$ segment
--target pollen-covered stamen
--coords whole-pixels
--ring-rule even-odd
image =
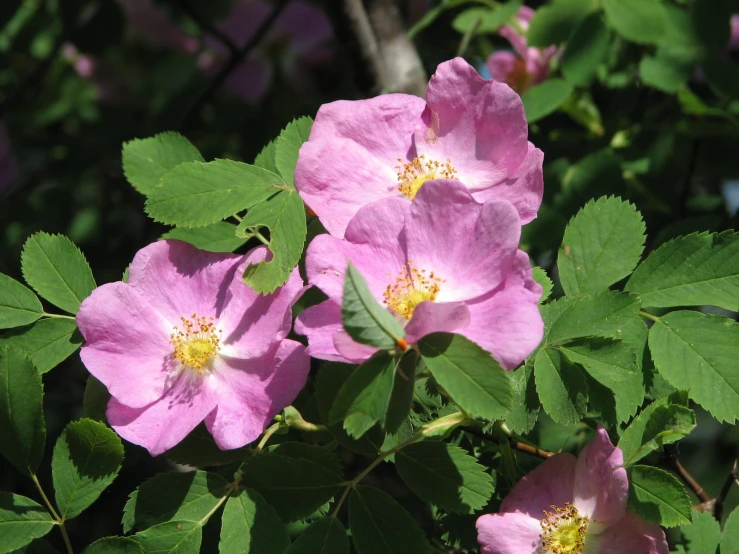
[[[453,168],[449,159],[442,163],[434,160],[426,160],[425,155],[414,158],[411,162],[403,163],[403,159],[397,158],[400,165],[395,168],[398,170],[399,191],[412,200],[425,182],[429,180],[441,179],[456,180],[456,170]]]
[[[429,272],[425,269],[417,269],[411,260],[406,265],[401,271],[394,283],[389,284],[383,294],[385,304],[394,312],[405,319],[410,320],[417,305],[423,301],[434,301],[444,280],[436,276],[433,271]]]
[[[540,536],[545,551],[555,554],[581,554],[583,549],[588,526],[591,520],[588,516],[580,515],[578,511],[569,501],[564,507],[551,506],[554,512],[544,511],[545,518],[540,521],[542,529]]]
[[[174,331],[170,336],[171,342],[174,347],[174,357],[184,365],[203,374],[203,366],[215,355],[219,352],[220,348],[221,331],[216,328],[214,318],[199,317],[194,312],[190,318],[181,317],[182,329],[175,326]]]

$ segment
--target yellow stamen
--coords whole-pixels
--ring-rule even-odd
[[[174,348],[174,357],[186,367],[196,370],[202,375],[203,368],[220,349],[221,331],[215,328],[214,318],[198,317],[195,313],[189,318],[181,317],[182,330],[175,326],[174,331],[170,336],[171,342]]]
[[[399,183],[398,190],[411,200],[414,199],[418,191],[427,180],[446,179],[452,180],[456,179],[456,170],[452,167],[449,159],[443,163],[433,160],[426,160],[424,155],[415,158],[410,162],[404,164],[402,159],[398,158],[398,162],[402,165],[397,166]]]
[[[445,281],[435,276],[434,272],[427,273],[425,269],[419,270],[413,266],[413,262],[409,261],[396,278],[394,283],[389,284],[383,294],[385,304],[394,312],[405,319],[410,320],[417,305],[423,301],[434,301],[440,289],[440,285]]]
[[[555,554],[581,554],[583,548],[588,526],[591,520],[588,516],[580,515],[578,511],[569,501],[563,508],[552,506],[554,512],[544,511],[545,518],[540,521],[542,532],[540,536],[545,551]]]

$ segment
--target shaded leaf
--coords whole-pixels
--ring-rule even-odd
[[[220,221],[210,225],[203,227],[191,229],[183,228],[175,228],[162,235],[162,239],[175,239],[187,242],[202,250],[213,252],[232,252],[247,242],[246,240],[235,236],[237,225],[223,221]]]
[[[650,466],[635,465],[631,468],[629,477],[630,487],[629,508],[637,514],[647,520],[665,527],[672,527],[691,523],[691,502],[686,489],[676,477],[666,471]]]
[[[30,326],[12,330],[0,337],[0,347],[6,346],[16,348],[27,355],[39,373],[43,374],[57,366],[77,350],[84,340],[78,330],[75,320],[60,318],[48,318],[36,322]]]
[[[41,317],[43,313],[43,308],[37,296],[29,289],[19,282],[11,278],[4,274],[0,273],[0,329],[4,329],[22,326],[32,323]]]
[[[233,496],[228,499],[223,513],[219,549],[220,554],[241,554],[245,552],[252,554],[283,554],[290,545],[290,538],[286,527],[278,517],[273,509],[257,492],[250,489],[243,489],[237,496]]]
[[[300,535],[287,551],[287,554],[349,554],[349,540],[342,524],[335,517],[328,517],[317,521],[313,523],[304,531]]]
[[[44,508],[32,500],[23,496],[0,491],[0,554],[9,553],[26,545],[36,538],[46,535],[54,525],[51,517]]]

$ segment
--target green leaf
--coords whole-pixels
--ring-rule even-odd
[[[563,76],[574,86],[585,87],[589,86],[595,77],[599,65],[605,61],[611,44],[611,37],[601,13],[593,13],[581,22],[568,41],[565,51],[560,61],[560,65]]]
[[[661,246],[649,255],[646,260],[639,265],[627,283],[626,290],[639,295],[644,307],[672,307],[683,306],[716,305],[732,311],[739,311],[739,233],[728,231],[720,234],[700,233],[679,237]]]
[[[629,481],[631,485],[629,503],[629,508],[637,514],[647,520],[665,527],[672,527],[691,523],[691,502],[687,491],[680,481],[670,473],[651,466],[635,465],[630,470]]]
[[[220,554],[241,554],[245,552],[252,554],[283,554],[290,545],[290,538],[286,527],[278,517],[272,507],[254,490],[244,489],[236,496],[230,497],[226,503],[222,518],[222,524],[219,547]]]
[[[127,533],[133,529],[140,530],[171,520],[196,522],[201,520],[217,506],[219,502],[227,493],[228,483],[218,474],[200,471],[186,473],[172,472],[161,473],[146,481],[132,494],[125,506],[122,522],[124,532]]]
[[[506,372],[489,353],[468,339],[460,335],[445,333],[432,333],[419,340],[418,346],[424,362],[436,381],[463,410],[472,416],[492,420],[501,419],[506,416],[512,404],[512,393],[510,380]]]
[[[13,348],[1,347],[0,352],[0,427],[4,436],[0,442],[0,453],[4,456],[24,475],[30,476],[37,471],[44,451],[46,433],[44,417],[42,409],[43,387],[40,376],[28,358],[21,352]]]
[[[183,227],[200,227],[213,224],[232,215],[256,205],[277,192],[279,187],[287,187],[281,177],[264,169],[239,162],[218,159],[208,163],[190,162],[179,165],[162,176],[161,181],[150,193],[146,202],[146,211],[155,221]]]
[[[30,326],[10,331],[0,337],[0,347],[13,347],[25,353],[29,358],[39,373],[44,373],[57,366],[77,350],[83,342],[83,338],[77,330],[77,326],[74,320],[59,318],[48,318],[36,322]]]
[[[65,311],[76,314],[82,301],[91,293],[96,286],[91,270],[83,254],[67,237],[40,232],[31,236],[24,245],[21,257],[22,272],[26,280],[42,297]]]
[[[415,384],[416,380],[415,377],[418,361],[418,356],[411,348],[400,360],[396,370],[395,375],[390,402],[385,420],[385,427],[389,433],[397,433],[401,427],[408,419],[410,413],[413,400]]]
[[[333,425],[342,421],[344,428],[351,437],[359,438],[378,422],[384,427],[395,378],[395,370],[398,362],[396,358],[385,352],[379,352],[359,366],[355,370],[343,384],[334,402],[329,415],[329,424]]]
[[[81,554],[146,554],[139,543],[132,538],[124,537],[106,537],[96,541],[85,548]]]
[[[404,329],[388,310],[378,303],[372,295],[366,282],[354,265],[350,262],[347,267],[344,277],[344,284],[342,306],[342,318],[344,329],[355,341],[385,350],[392,350],[397,347],[399,339],[404,339],[406,335]]]
[[[198,522],[180,521],[169,521],[164,523],[151,527],[133,536],[134,540],[140,544],[146,554],[199,554],[202,540],[202,524]]]
[[[566,41],[570,35],[577,27],[594,5],[593,0],[553,0],[538,9],[530,23],[527,33],[527,41],[529,46],[544,47]]]
[[[720,550],[721,554],[739,554],[739,510],[735,508],[726,521],[720,545]],[[692,549],[689,554],[693,554]]]
[[[111,397],[105,385],[90,374],[87,378],[83,400],[84,417],[93,420],[105,423],[107,422],[106,412],[108,403]]]
[[[272,173],[279,174],[275,161],[276,143],[276,139],[271,141],[265,145],[255,159],[253,165],[271,171]]]
[[[489,500],[494,490],[492,477],[477,460],[460,447],[437,441],[424,441],[406,446],[396,454],[396,467],[400,476],[412,491],[423,500],[440,507],[448,512],[471,513],[484,507]]]
[[[268,227],[270,234],[269,247],[272,253],[272,259],[249,265],[244,272],[244,282],[260,293],[271,293],[288,280],[291,272],[301,258],[306,236],[305,206],[296,191],[281,191],[249,210],[237,229],[237,236],[249,236],[248,228]]]
[[[539,303],[542,303],[547,300],[550,296],[552,292],[553,288],[553,283],[547,274],[545,270],[535,265],[532,269],[532,276],[535,281],[542,286],[542,294],[539,300]]]
[[[35,539],[19,549],[13,550],[11,554],[60,554],[59,551],[52,547],[49,543],[42,539]]]
[[[183,440],[164,454],[167,458],[180,464],[201,468],[232,463],[242,460],[251,452],[251,448],[247,446],[232,450],[221,450],[216,444],[212,436],[202,422]]]
[[[509,373],[513,395],[513,402],[510,413],[506,418],[506,423],[511,430],[519,434],[526,434],[532,430],[537,420],[541,404],[536,390],[534,376],[534,367],[531,365],[525,365]]]
[[[573,91],[572,85],[563,79],[556,78],[552,78],[532,87],[521,96],[524,106],[527,120],[529,124],[536,122],[557,110],[569,97]]]
[[[274,154],[275,164],[280,174],[289,185],[294,186],[294,174],[300,148],[304,142],[308,140],[313,122],[313,118],[305,116],[294,120],[286,126],[275,141],[275,150]]]
[[[692,515],[694,522],[690,525],[681,526],[681,531],[685,542],[686,542],[688,554],[716,554],[721,538],[721,532],[720,525],[709,511],[704,512],[694,511]],[[739,539],[738,533],[736,539]]]
[[[122,158],[123,170],[127,180],[143,194],[148,195],[160,182],[163,175],[178,165],[183,163],[195,161],[205,162],[200,153],[184,136],[172,131],[162,133],[146,139],[135,139],[123,144]]]
[[[0,491],[0,554],[5,554],[22,547],[29,543],[34,539],[46,535],[54,525],[51,517],[44,508],[32,500],[23,496]]]
[[[476,33],[495,33],[503,25],[509,22],[518,12],[522,4],[522,0],[510,0],[495,9],[477,7],[467,9],[456,16],[452,23],[452,27],[460,33],[466,34],[476,28]]]
[[[256,455],[246,460],[243,467],[242,485],[258,491],[276,511],[283,521],[295,521],[310,515],[331,499],[339,489],[343,481],[339,464],[333,453],[321,447],[305,444],[288,442],[279,445],[269,452]]]
[[[123,446],[118,435],[102,423],[86,419],[70,422],[57,442],[53,452],[52,465],[52,472],[56,503],[62,519],[74,518],[91,505],[118,475],[124,456]]]
[[[675,58],[660,49],[656,56],[644,56],[639,65],[639,75],[641,80],[648,85],[668,93],[673,94],[679,91],[694,72],[694,65]]]
[[[690,397],[701,405],[720,421],[735,422],[739,417],[739,324],[727,318],[690,311],[675,311],[664,316],[651,327],[649,335],[649,345],[655,365],[659,372],[670,384],[679,389],[688,391]]]
[[[642,411],[630,424],[624,432],[618,444],[623,453],[625,466],[633,464],[653,451],[660,449],[663,445],[677,442],[689,434],[696,424],[695,415],[693,411],[683,406],[672,404],[666,398],[655,401]]]
[[[232,252],[244,244],[246,240],[242,238],[236,237],[236,233],[237,225],[223,221],[218,222],[204,227],[192,229],[182,228],[175,228],[162,235],[162,239],[175,239],[187,242],[202,250],[213,252]]]
[[[667,14],[660,0],[603,0],[603,5],[609,25],[620,35],[630,41],[640,44],[659,44],[664,34],[667,22]]]
[[[640,214],[633,205],[620,199],[612,197],[603,197],[595,201],[591,201],[568,223],[559,253],[557,262],[561,283],[567,296],[575,296],[579,294],[597,293],[608,289],[609,286],[629,275],[641,258],[645,239],[645,225]]]
[[[558,350],[551,348],[541,348],[535,357],[535,374],[536,388],[543,407],[555,422],[568,426],[576,425],[584,416],[587,408],[588,394],[588,387],[581,370],[569,362]]]
[[[306,529],[301,534],[288,550],[286,554],[349,554],[349,540],[346,534],[346,531],[337,518],[329,517],[317,521],[312,524]]]
[[[41,317],[43,313],[43,308],[38,298],[32,291],[22,284],[4,274],[0,273],[0,329],[4,329],[22,326],[32,323]]]
[[[367,486],[356,486],[349,499],[349,524],[354,544],[358,554],[430,554],[431,550],[424,533],[409,513],[387,494],[375,488]]]

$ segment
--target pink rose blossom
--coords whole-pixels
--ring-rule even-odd
[[[317,358],[353,363],[359,363],[371,356],[375,349],[354,342],[342,328],[341,311],[344,273],[349,259],[363,276],[375,298],[386,306],[405,327],[408,343],[412,344],[427,334],[442,331],[462,334],[487,350],[507,369],[515,368],[541,342],[543,326],[537,304],[542,288],[533,280],[528,255],[517,249],[520,236],[520,220],[514,207],[509,202],[492,199],[480,205],[460,182],[452,181],[432,181],[423,186],[412,203],[399,198],[380,200],[360,209],[347,228],[344,240],[324,233],[315,238],[307,249],[306,268],[309,282],[322,290],[329,299],[302,312],[296,322],[295,331],[308,337],[310,355]]]
[[[549,66],[552,58],[557,54],[558,49],[555,45],[542,49],[528,46],[525,34],[534,15],[535,11],[526,6],[522,6],[515,18],[515,25],[506,25],[500,28],[499,34],[509,41],[515,52],[503,51],[498,51],[491,54],[487,61],[487,66],[491,76],[498,81],[504,82],[520,94],[537,84],[547,79],[549,75]]]
[[[578,459],[567,453],[558,454],[548,459],[518,482],[501,504],[500,513],[483,515],[477,520],[478,538],[482,554],[668,554],[668,547],[663,530],[657,525],[647,522],[626,510],[629,488],[626,471],[623,467],[623,452],[612,444],[605,429],[599,427],[596,436],[583,450]]]
[[[278,412],[291,403],[305,383],[310,364],[303,345],[285,338],[290,330],[292,304],[304,289],[296,268],[285,286],[266,296],[260,296],[241,281],[245,265],[263,260],[268,251],[262,246],[244,256],[203,252],[184,242],[168,240],[151,244],[138,252],[130,266],[128,283],[118,282],[100,286],[83,302],[76,320],[86,342],[80,355],[89,372],[106,385],[112,397],[106,410],[109,423],[125,439],[146,448],[153,455],[158,455],[179,443],[203,420],[220,449],[235,449],[255,440]]]
[[[295,183],[302,198],[332,235],[342,237],[349,222],[362,206],[383,198],[413,199],[423,184],[438,179],[457,180],[465,184],[476,200],[503,199],[515,205],[523,224],[533,220],[542,200],[543,182],[542,169],[543,153],[527,140],[527,125],[521,98],[505,84],[485,80],[460,57],[439,65],[428,86],[426,103],[418,97],[402,94],[389,94],[366,100],[333,102],[320,107],[308,141],[301,148],[295,174]]]

